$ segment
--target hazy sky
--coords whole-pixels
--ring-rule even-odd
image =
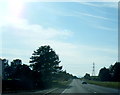
[[[1,45],[0,50],[1,57],[9,60],[9,62],[17,58],[21,59],[23,63],[29,63],[30,58],[34,50],[43,45],[50,45],[56,52],[59,56],[61,61],[60,65],[62,65],[64,70],[74,75],[82,76],[86,73],[92,74],[92,64],[94,61],[96,69],[95,70],[97,74],[101,67],[108,67],[113,64],[118,60],[118,25],[118,18],[117,20],[118,14],[118,3],[108,2],[55,2],[28,2],[18,1],[14,0],[14,2],[2,2],[0,5],[0,34],[2,37],[0,45]]]

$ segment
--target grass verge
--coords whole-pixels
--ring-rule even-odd
[[[65,88],[70,84],[72,80],[70,80],[64,81],[66,80],[62,81],[61,80],[57,81],[59,80],[54,80],[53,83],[52,87],[53,86],[54,87],[61,88]]]
[[[113,88],[120,89],[120,82],[104,82],[98,81],[88,80],[84,80],[87,82],[91,84],[93,84],[106,87]]]

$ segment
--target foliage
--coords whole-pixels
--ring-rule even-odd
[[[120,81],[120,62],[116,62],[112,67],[111,72],[111,74],[113,81]]]
[[[120,62],[116,62],[114,65],[110,65],[109,68],[107,68],[105,67],[100,69],[98,76],[90,76],[90,74],[86,73],[84,77],[84,79],[90,80],[101,81],[113,81],[117,82],[115,81],[120,82]]]
[[[110,81],[111,77],[109,71],[109,69],[106,69],[105,67],[101,69],[99,73],[99,77],[101,81]]]
[[[6,59],[1,59],[2,63],[2,79],[6,79],[8,77],[8,73],[7,68],[9,67],[8,62],[8,60]]]
[[[59,64],[61,61],[60,62],[59,57],[55,52],[49,45],[45,45],[40,47],[35,51],[34,52],[30,58],[30,65],[22,64],[22,60],[20,59],[14,59],[9,66],[7,58],[2,60],[3,68],[3,73],[4,77],[3,80],[4,90],[11,89],[11,90],[15,90],[14,85],[19,88],[15,88],[18,90],[27,89],[42,89],[47,88],[52,85],[54,85],[54,83],[59,82],[56,84],[61,84],[59,83],[64,82],[68,83],[67,81],[71,80],[69,79],[77,78],[77,77],[72,75],[72,74],[67,73],[66,71],[62,71],[62,66],[59,66]],[[10,84],[13,83],[13,85]],[[52,82],[55,81],[57,82]]]
[[[120,89],[120,84],[119,86],[120,82],[108,82],[104,81],[106,82],[99,81],[89,80],[84,80],[88,83],[98,85],[108,87],[113,88]]]
[[[33,63],[29,66],[31,66],[33,71],[39,72],[41,80],[43,81],[41,82],[48,83],[46,82],[51,82],[52,78],[52,76],[53,76],[61,70],[62,68],[63,67],[59,66],[60,60],[59,62],[59,57],[52,48],[48,45],[49,46],[45,45],[47,46],[42,46],[40,47],[35,51],[34,52],[32,55],[30,62],[31,63]]]
[[[91,79],[90,74],[86,73],[84,77],[86,79],[90,80]]]
[[[22,60],[18,59],[16,59],[12,61],[11,64],[12,68],[14,66],[15,67],[20,64],[22,64]]]
[[[55,80],[68,81],[69,79],[78,78],[76,77],[71,74],[70,74],[65,71],[61,71],[57,74],[56,74],[55,78],[57,79]]]
[[[116,81],[120,82],[120,62],[116,62],[115,64],[110,66],[108,69],[104,67],[105,68],[102,68],[99,72],[99,77],[101,81]]]

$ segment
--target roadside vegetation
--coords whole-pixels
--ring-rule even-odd
[[[72,75],[72,74],[67,73],[67,72],[62,70],[62,66],[59,65],[60,62],[59,57],[56,53],[49,45],[45,45],[40,47],[32,53],[32,56],[30,58],[29,64],[24,64],[21,59],[14,59],[9,65],[7,59],[0,59],[2,62],[2,83],[3,91],[1,92],[12,92],[29,90],[40,90],[57,87],[62,87],[66,85],[70,82],[70,80],[77,77]]]
[[[102,86],[109,87],[113,88],[120,89],[120,62],[116,62],[113,66],[112,64],[109,68],[104,67],[100,69],[98,76],[90,76],[90,74],[86,73],[84,77],[80,79],[83,80],[91,84],[99,85]]]
[[[89,80],[85,80],[87,83],[97,85],[111,88],[120,89],[120,82],[107,82],[97,81]]]
[[[71,83],[72,79],[70,79],[68,80],[65,81],[64,79],[64,81],[56,80],[53,81],[53,89],[54,87],[57,88],[67,88],[70,83]]]

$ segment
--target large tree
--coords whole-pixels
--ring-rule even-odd
[[[116,62],[112,67],[111,71],[113,75],[112,77],[113,81],[120,81],[120,62]]]
[[[111,79],[111,77],[109,69],[108,69],[104,67],[105,68],[101,68],[99,72],[99,77],[101,81],[110,81]]]
[[[18,59],[16,59],[11,62],[11,66],[17,67],[17,65],[22,64],[22,60]]]
[[[31,66],[33,71],[39,72],[41,79],[46,82],[51,81],[52,77],[56,74],[55,73],[59,72],[62,68],[63,67],[59,66],[60,61],[59,58],[59,57],[55,52],[49,45],[44,45],[46,46],[42,46],[40,47],[35,51],[34,52],[32,55],[30,62],[31,64],[32,62]]]
[[[86,73],[84,77],[86,79],[90,80],[91,79],[90,74]]]

